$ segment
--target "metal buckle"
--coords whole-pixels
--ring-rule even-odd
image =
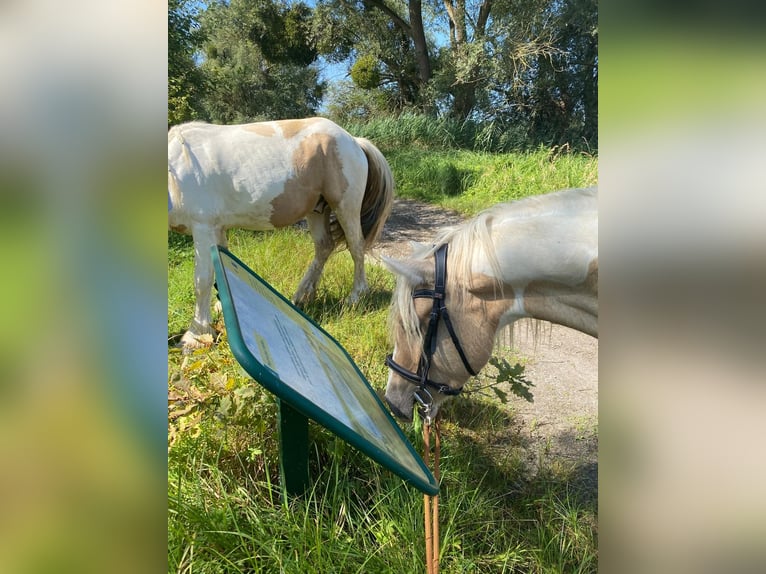
[[[433,402],[433,398],[429,391],[424,387],[419,387],[414,393],[414,397],[420,406],[418,410],[419,413],[426,423],[430,425],[433,419],[431,413]],[[421,396],[422,392],[425,396]]]

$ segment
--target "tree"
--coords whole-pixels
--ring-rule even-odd
[[[394,8],[382,3],[372,5],[377,0],[328,0],[318,4],[315,13],[314,35],[321,53],[332,63],[350,59],[354,62],[351,66],[351,77],[361,89],[376,92],[388,102],[389,110],[394,111],[409,108],[422,108],[427,103],[422,96],[425,87],[430,78],[430,70],[424,71],[418,55],[421,49],[413,49],[412,30],[405,14],[407,6],[401,2]],[[371,84],[373,77],[378,83]],[[431,65],[427,57],[426,64]]]
[[[490,98],[499,112],[492,119],[513,126],[524,126],[527,141],[533,144],[561,145],[566,144],[595,148],[597,144],[598,29],[596,0],[542,0],[536,3],[526,0],[524,4],[529,13],[522,15],[517,11],[500,16],[506,20],[509,39],[496,44],[504,53],[497,60],[500,64],[489,87]],[[525,38],[524,27],[519,27],[518,22],[527,22],[533,32],[529,38]],[[544,40],[537,43],[532,37]]]
[[[449,39],[450,43],[447,68],[452,71],[452,82],[449,90],[454,99],[452,115],[460,119],[466,119],[476,107],[477,90],[486,85],[488,78],[487,70],[488,56],[485,45],[487,38],[487,28],[493,6],[493,0],[482,0],[471,15],[465,0],[442,0],[449,21]]]
[[[338,117],[361,119],[375,115],[409,111],[449,117],[480,133],[488,149],[506,149],[523,145],[597,145],[598,28],[596,0],[371,0],[319,0],[314,8],[293,0],[213,0],[197,15],[187,8],[193,0],[169,0],[169,121],[198,117],[222,123],[313,115],[319,106],[326,88],[319,80],[317,61],[348,62],[352,82],[334,87],[327,109]]]
[[[535,9],[558,0],[434,0],[424,7],[421,0],[326,0],[324,15],[341,12],[345,21],[355,30],[345,37],[351,37],[356,57],[365,61],[371,57],[379,61],[384,69],[377,73],[382,87],[395,76],[401,103],[432,112],[443,109],[458,120],[465,120],[477,111],[477,103],[481,98],[486,107],[490,104],[485,92],[491,85],[501,67],[531,67],[535,55],[552,51],[550,30],[543,25],[532,26],[536,13]],[[448,34],[426,34],[426,22],[433,29],[446,23]],[[524,51],[510,48],[522,35],[525,47]],[[498,58],[511,58],[512,62],[497,62]],[[358,84],[362,88],[371,90],[370,84]],[[336,28],[343,25],[336,20]],[[369,79],[369,74],[358,74]]]
[[[315,114],[323,94],[324,87],[313,64],[318,53],[310,37],[312,10],[304,3],[288,4],[281,1],[259,0],[230,0],[211,3],[200,18],[202,30],[205,36],[203,60],[200,67],[206,86],[203,108],[206,118],[218,123],[236,123],[266,119],[309,116]]]
[[[168,5],[168,126],[193,119],[198,117],[200,102],[202,95],[202,76],[194,61],[194,54],[200,42],[199,30],[195,12],[189,5],[189,0],[169,0]]]

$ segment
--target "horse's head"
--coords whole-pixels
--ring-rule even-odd
[[[486,334],[481,324],[481,313],[464,291],[454,286],[458,278],[450,278],[446,284],[446,245],[437,249],[420,247],[420,255],[407,260],[384,259],[384,265],[398,277],[391,308],[390,327],[394,345],[393,354],[386,359],[390,372],[386,387],[385,398],[393,413],[402,420],[411,421],[416,400],[430,417],[434,417],[444,399],[459,393],[466,381],[486,363],[493,333]]]

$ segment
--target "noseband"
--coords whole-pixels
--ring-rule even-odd
[[[416,399],[428,414],[433,398],[428,389],[432,389],[441,394],[455,396],[461,392],[463,388],[453,389],[445,384],[430,380],[428,376],[433,356],[436,350],[438,325],[440,320],[444,322],[453,343],[467,371],[473,376],[478,375],[470,365],[461,346],[449,317],[445,302],[446,275],[448,271],[446,267],[448,244],[444,243],[434,252],[435,264],[435,282],[434,289],[423,289],[413,290],[412,298],[431,298],[433,303],[428,326],[423,342],[423,346],[418,365],[417,372],[412,372],[394,361],[392,354],[386,357],[385,364],[400,376],[417,386],[414,395]]]

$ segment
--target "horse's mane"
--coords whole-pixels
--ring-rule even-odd
[[[495,254],[495,248],[490,234],[491,223],[502,204],[488,209],[471,220],[441,230],[434,239],[432,244],[415,244],[409,260],[433,260],[433,255],[437,248],[446,242],[450,244],[447,263],[448,275],[471,278],[471,262],[483,251],[496,276],[500,276],[499,262]],[[411,294],[416,285],[405,276],[399,275],[393,296],[390,317],[391,327],[400,316],[409,346],[421,345],[424,334],[420,328],[420,322],[415,310]],[[455,291],[454,284],[450,284],[450,297],[459,305],[472,285],[470,281],[459,281],[459,288]],[[498,284],[498,289],[502,291],[502,285]],[[388,330],[393,333],[393,329]]]

